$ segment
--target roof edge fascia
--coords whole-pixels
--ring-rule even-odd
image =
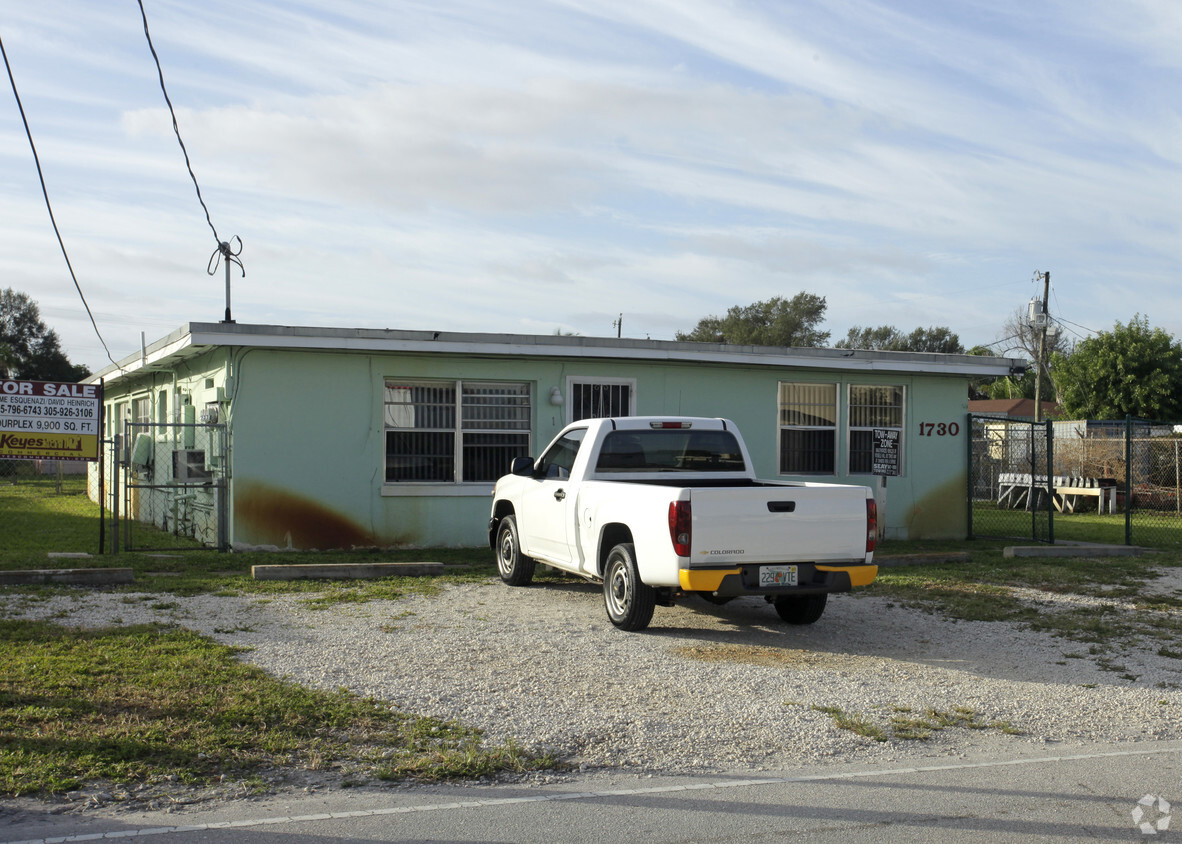
[[[1025,369],[1027,362],[1014,358],[926,353],[806,348],[790,348],[572,336],[489,334],[383,329],[318,328],[214,323],[188,323],[148,346],[141,354],[134,354],[90,377],[88,381],[132,376],[148,368],[156,368],[186,351],[222,346],[277,349],[448,354],[487,357],[521,356],[530,357],[622,359],[655,362],[723,363],[776,367],[792,367],[853,372],[890,372],[998,378]]]

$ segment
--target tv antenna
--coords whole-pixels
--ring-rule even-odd
[[[244,266],[239,257],[242,251],[243,245],[241,238],[235,234],[230,241],[220,242],[218,248],[212,253],[207,268],[207,273],[212,277],[216,272],[219,264],[224,258],[225,266],[225,296],[226,302],[224,323],[234,323],[231,314],[231,264],[236,264],[240,269],[244,278],[245,274]],[[231,242],[237,242],[237,250],[231,248]]]

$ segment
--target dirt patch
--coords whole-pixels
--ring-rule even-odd
[[[861,657],[830,653],[752,645],[715,644],[705,645],[677,646],[670,650],[674,653],[689,659],[712,662],[734,663],[770,667],[783,667],[803,669],[823,669],[858,670],[868,667],[870,660]]]

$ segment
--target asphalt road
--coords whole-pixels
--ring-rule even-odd
[[[1182,841],[1182,817],[1172,818],[1174,800],[1182,816],[1182,741],[1053,748],[1040,753],[937,761],[933,765],[830,766],[755,775],[643,778],[632,775],[584,775],[558,785],[527,787],[518,785],[351,789],[191,807],[177,812],[65,815],[33,810],[14,813],[0,804],[0,844],[131,839],[174,844],[233,841],[254,844],[308,844],[331,841],[442,842],[761,842],[765,841],[850,842],[980,842]]]

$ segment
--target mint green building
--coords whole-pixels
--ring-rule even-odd
[[[885,538],[963,538],[966,533],[967,413],[968,383],[1022,372],[1024,360],[975,356],[742,346],[569,336],[538,336],[206,323],[190,323],[87,381],[105,383],[106,433],[127,435],[124,473],[156,472],[142,495],[170,497],[159,506],[143,507],[146,519],[176,525],[184,506],[201,506],[202,489],[172,489],[185,477],[224,477],[224,501],[205,505],[224,514],[220,535],[235,547],[265,545],[306,549],[360,546],[471,546],[485,543],[491,487],[516,455],[536,455],[565,424],[584,417],[619,415],[691,415],[727,417],[740,426],[761,478],[865,484],[876,490]],[[191,431],[207,423],[216,435],[204,449]]]

